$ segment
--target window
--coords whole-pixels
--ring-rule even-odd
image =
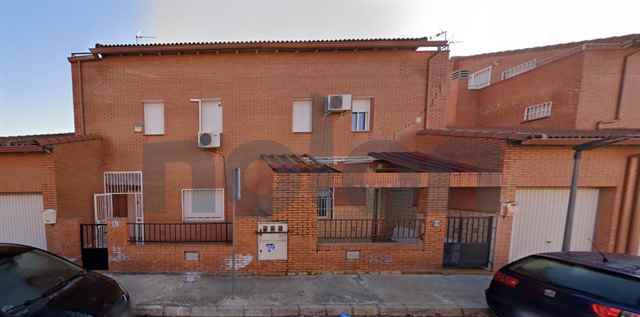
[[[298,133],[311,132],[312,130],[312,100],[303,100],[299,101],[293,101],[292,118],[292,132]]]
[[[182,189],[182,202],[183,216],[185,221],[220,221],[224,220],[224,189],[220,188],[214,189]]]
[[[536,58],[526,62],[507,69],[501,73],[501,79],[504,80],[518,75],[533,69],[537,66],[537,62]]]
[[[333,214],[334,200],[334,190],[331,188],[325,188],[327,189],[322,189],[317,192],[317,214],[319,218],[331,218]]]
[[[485,68],[471,74],[468,81],[468,89],[473,90],[480,89],[490,85],[491,81],[491,77],[492,67],[490,66]]]
[[[370,126],[371,108],[371,99],[367,98],[368,99],[354,99],[352,102],[352,131],[357,132],[365,131],[369,131]]]
[[[154,102],[152,103],[144,103],[144,131],[145,135],[163,135],[165,131],[164,125],[165,121],[164,116],[164,103]]]
[[[559,287],[574,289],[597,297],[623,305],[637,306],[640,302],[640,280],[635,278],[627,277],[613,273],[592,269],[580,265],[567,263],[539,257],[531,257],[519,262],[517,262],[509,269],[515,272],[538,280],[543,282],[550,283]]]
[[[200,119],[199,132],[206,132],[214,134],[222,133],[223,123],[223,112],[221,104],[219,100],[215,99],[204,99],[200,101]]]
[[[543,103],[527,106],[524,112],[524,121],[528,121],[545,118],[551,116],[552,106],[552,102],[548,101]]]

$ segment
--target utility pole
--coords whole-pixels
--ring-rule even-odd
[[[577,192],[577,185],[579,176],[581,160],[583,151],[590,150],[610,145],[630,139],[633,136],[624,136],[622,137],[610,137],[577,145],[573,147],[574,153],[574,158],[569,199],[567,210],[562,247],[562,251],[566,252],[570,251],[571,245],[571,240],[575,211],[575,204]]]

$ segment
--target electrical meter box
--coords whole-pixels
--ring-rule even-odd
[[[258,260],[287,260],[287,246],[288,242],[287,235],[288,230],[287,223],[281,222],[258,222]]]

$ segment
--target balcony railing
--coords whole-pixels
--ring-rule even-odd
[[[230,243],[233,239],[233,224],[229,222],[218,222],[214,223],[128,223],[129,237],[129,241],[138,243],[143,242],[175,243],[190,243],[219,242]]]
[[[387,219],[319,219],[319,239],[325,242],[393,242],[414,241],[422,238],[424,229],[424,220],[416,218],[391,218]]]

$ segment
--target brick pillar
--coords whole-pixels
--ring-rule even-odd
[[[109,271],[127,271],[126,263],[128,259],[126,250],[129,243],[128,240],[127,218],[115,218],[114,219],[107,221],[107,238],[109,257]]]
[[[427,98],[427,110],[425,122],[425,128],[445,128],[448,120],[447,108],[449,77],[449,55],[448,51],[440,51],[430,59],[428,67]]]
[[[510,250],[513,216],[506,214],[505,210],[500,210],[497,219],[495,238],[494,246],[493,267],[494,271],[499,269],[503,266],[508,263]],[[504,209],[505,204],[515,202],[515,194],[516,188],[512,186],[507,186],[500,189],[500,208]]]
[[[272,206],[274,220],[284,221],[288,222],[288,271],[293,272],[311,272],[320,270],[320,262],[316,253],[318,230],[316,212],[316,176],[312,174],[295,174],[274,174],[272,195],[273,199]]]
[[[428,262],[435,268],[441,268],[443,263],[445,234],[446,235],[448,207],[449,183],[449,173],[433,173],[429,175],[429,186],[426,191],[422,190],[420,195],[426,195],[425,218],[425,229],[424,248],[428,256]],[[420,201],[423,201],[422,196]]]

